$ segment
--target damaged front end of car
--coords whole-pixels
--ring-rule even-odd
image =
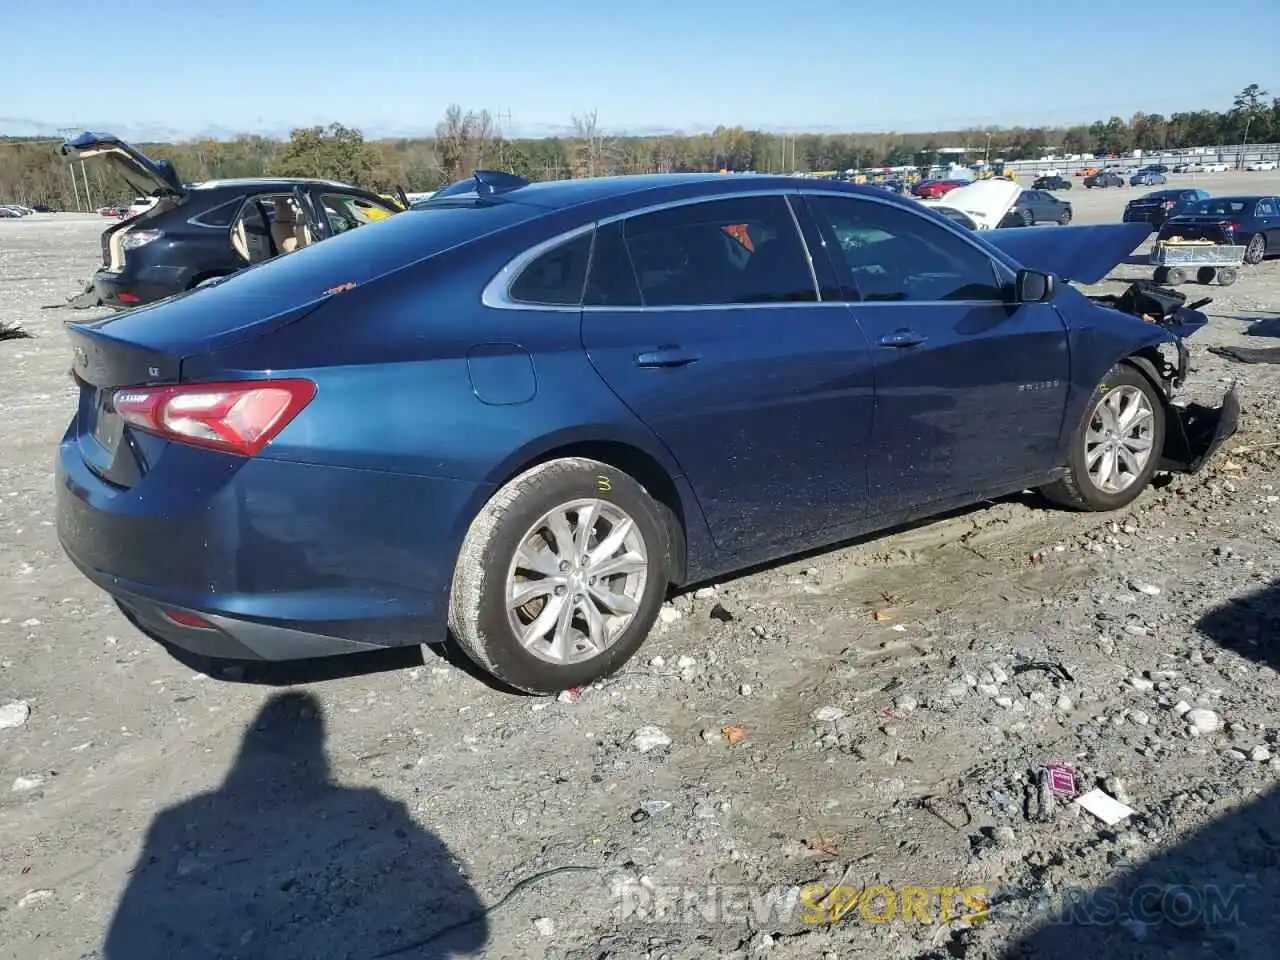
[[[1194,474],[1219,450],[1223,443],[1237,431],[1240,413],[1238,386],[1233,383],[1217,407],[1193,402],[1182,404],[1175,401],[1177,391],[1183,386],[1190,368],[1190,352],[1185,340],[1208,324],[1208,318],[1200,309],[1212,301],[1209,297],[1187,305],[1185,295],[1174,289],[1160,286],[1151,281],[1139,280],[1132,283],[1122,294],[1090,296],[1092,301],[1157,325],[1169,334],[1168,343],[1176,353],[1173,361],[1157,349],[1148,349],[1129,359],[1145,370],[1150,378],[1160,386],[1165,399],[1167,429],[1160,469],[1167,472]]]

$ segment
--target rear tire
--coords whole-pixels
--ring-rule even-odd
[[[1217,275],[1218,271],[1212,267],[1202,267],[1197,270],[1196,278],[1198,283],[1207,285],[1212,283]]]
[[[1058,505],[1081,511],[1109,511],[1121,508],[1134,501],[1149,484],[1160,463],[1166,426],[1164,401],[1156,387],[1135,368],[1123,363],[1113,367],[1095,390],[1071,439],[1067,462],[1068,473],[1061,479],[1041,489],[1042,495]]]
[[[1169,281],[1169,268],[1162,266],[1156,268],[1153,272],[1153,282],[1160,285],[1166,285]]]
[[[1187,269],[1180,267],[1169,267],[1167,275],[1167,284],[1176,286],[1186,282],[1188,278]]]
[[[1021,226],[1028,227],[1034,226],[1036,222],[1034,212],[1028,209],[1021,212]]]
[[[1265,235],[1258,232],[1249,238],[1244,258],[1244,262],[1251,265],[1259,263],[1263,260],[1266,254],[1267,242]]]
[[[1057,221],[1059,224],[1064,226],[1069,224],[1072,220],[1072,212],[1069,208],[1062,212]]]
[[[1233,267],[1225,267],[1217,269],[1217,281],[1220,286],[1228,286],[1234,284],[1238,278],[1238,270]]]
[[[617,468],[586,458],[564,458],[537,465],[510,481],[494,494],[472,523],[458,556],[450,599],[449,628],[464,652],[483,669],[514,687],[534,694],[551,694],[590,683],[616,671],[635,653],[650,631],[666,595],[670,537],[658,506],[638,482]]]

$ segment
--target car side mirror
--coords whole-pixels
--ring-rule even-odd
[[[1014,285],[1014,298],[1016,303],[1035,303],[1048,302],[1056,296],[1057,290],[1057,281],[1055,275],[1026,269],[1020,269],[1016,275]]]

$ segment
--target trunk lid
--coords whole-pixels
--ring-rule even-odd
[[[183,196],[186,190],[172,165],[167,160],[153,160],[129,144],[110,134],[86,132],[60,145],[59,153],[69,161],[85,161],[99,159],[110,164],[136,191],[147,196],[156,195]]]
[[[1232,243],[1233,233],[1230,220],[1221,214],[1212,216],[1179,216],[1168,219],[1160,230],[1159,239],[1166,240],[1177,236],[1187,240],[1207,240],[1217,243]]]
[[[181,359],[149,347],[122,341],[112,336],[107,329],[114,318],[105,319],[85,322],[70,321],[66,325],[71,341],[73,361],[71,371],[80,386],[80,396],[74,428],[78,447],[83,461],[99,476],[116,486],[131,487],[138,482],[163,443],[152,438],[126,434],[124,422],[114,409],[112,401],[116,388],[147,383],[161,384],[178,382]]]

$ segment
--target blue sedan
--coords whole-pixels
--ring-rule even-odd
[[[1158,470],[1194,470],[1235,426],[1235,395],[1194,422],[1169,397],[1187,371],[1183,336],[1205,322],[1196,311],[1174,310],[1167,323],[1142,322],[1149,303],[1091,300],[1064,281],[1096,282],[1145,237],[1145,224],[975,233],[909,199],[854,185],[765,176],[674,175],[537,183],[485,171],[408,212],[255,267],[211,286],[101,320],[69,324],[80,402],[57,455],[58,532],[67,555],[148,636],[209,658],[279,660],[454,640],[477,664],[519,689],[548,694],[615,672],[645,640],[671,588],[1028,487],[1069,508],[1110,511],[1134,501]]]

